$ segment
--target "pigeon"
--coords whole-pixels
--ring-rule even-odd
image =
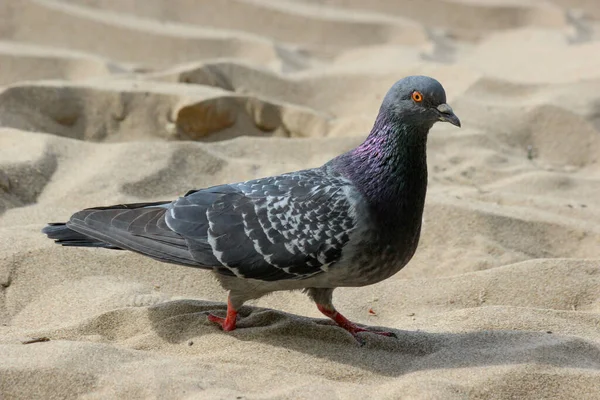
[[[445,90],[436,79],[425,76],[410,76],[397,81],[386,94],[371,131],[362,144],[319,167],[241,182],[191,190],[177,200],[90,208],[74,213],[67,223],[50,223],[41,231],[60,245],[128,250],[168,263],[211,270],[229,293],[225,317],[210,313],[207,318],[227,332],[236,329],[239,308],[246,302],[276,291],[302,290],[313,300],[320,311],[361,342],[360,332],[369,332],[386,336],[396,336],[391,332],[357,325],[342,315],[333,305],[332,294],[336,287],[359,287],[374,284],[394,275],[407,264],[416,251],[420,236],[427,185],[426,145],[429,130],[439,120],[460,127],[460,121],[446,101]]]

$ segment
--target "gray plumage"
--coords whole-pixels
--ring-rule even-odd
[[[75,213],[66,224],[50,224],[42,231],[62,245],[131,250],[165,262],[213,270],[225,288],[230,291],[227,318],[209,316],[226,330],[235,329],[236,310],[246,301],[277,290],[304,289],[317,303],[320,310],[354,335],[364,329],[350,323],[334,309],[331,299],[333,289],[340,286],[362,286],[378,282],[396,273],[410,260],[418,245],[427,179],[425,150],[428,131],[437,120],[461,125],[446,102],[444,90],[438,82],[429,77],[409,77],[395,83],[386,96],[372,131],[363,144],[319,167],[270,177],[194,190],[171,202],[143,203],[92,208]]]

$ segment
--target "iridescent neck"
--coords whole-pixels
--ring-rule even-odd
[[[416,126],[404,124],[383,112],[380,112],[370,134],[362,144],[341,157],[341,172],[354,182],[358,190],[363,194],[371,208],[375,217],[380,218],[382,224],[418,223],[412,219],[417,218],[419,225],[424,204],[427,182],[426,145],[429,126]]]

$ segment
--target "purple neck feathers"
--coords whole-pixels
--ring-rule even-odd
[[[340,157],[341,171],[345,176],[352,180],[367,200],[373,212],[373,216],[379,220],[380,224],[393,230],[416,228],[420,227],[426,192],[427,182],[426,148],[427,136],[430,126],[415,126],[401,123],[387,112],[381,110],[367,139],[359,146]]]

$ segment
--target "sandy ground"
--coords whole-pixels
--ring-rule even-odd
[[[406,399],[492,399],[600,398],[600,3],[596,0],[509,1],[491,0],[106,0],[2,0],[0,12],[0,398],[321,399],[339,398]],[[463,122],[463,129],[437,124],[430,133],[428,155],[430,176],[422,242],[412,262],[395,277],[370,287],[336,290],[334,302],[352,321],[395,329],[398,340],[369,335],[361,349],[350,335],[326,321],[302,293],[277,293],[244,306],[241,329],[226,334],[205,320],[208,310],[223,310],[226,295],[208,272],[159,263],[131,253],[57,247],[38,232],[46,222],[65,220],[73,212],[89,206],[174,198],[190,189],[316,166],[359,143],[368,133],[384,93],[395,80],[410,74],[429,74],[444,83],[450,103]],[[49,338],[43,342],[22,344],[34,338]]]

